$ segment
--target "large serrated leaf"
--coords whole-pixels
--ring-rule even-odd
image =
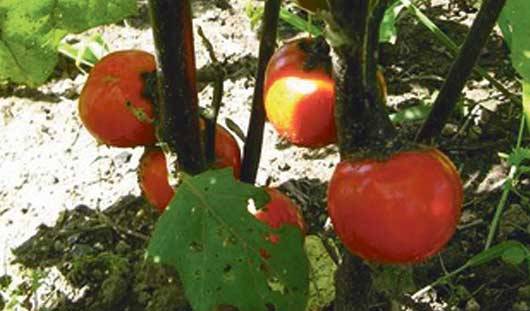
[[[96,26],[115,22],[133,14],[137,11],[136,0],[1,0],[0,5],[0,80],[10,80],[17,83],[22,83],[35,86],[43,83],[53,71],[58,59],[57,52],[61,40],[69,33],[78,33]]]
[[[502,31],[507,43],[510,46],[512,63],[517,72],[527,80],[530,80],[530,20],[527,15],[530,11],[530,1],[526,0],[508,0],[505,6],[498,21],[500,27]]]
[[[278,230],[274,230],[256,220],[247,210],[248,202],[252,201],[258,209],[270,199],[262,189],[236,181],[233,177],[231,171],[226,169],[207,172],[194,177],[184,177],[182,182],[169,206],[159,220],[148,248],[148,256],[159,262],[175,267],[183,282],[186,295],[195,311],[210,311],[219,305],[232,305],[242,311],[267,311],[271,305],[277,310],[304,310],[307,301],[308,281],[308,263],[303,248],[303,240],[299,230],[291,226],[284,226]],[[267,240],[271,233],[279,236],[279,243],[273,244]]]

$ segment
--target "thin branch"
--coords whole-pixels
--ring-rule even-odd
[[[481,50],[484,47],[497,19],[501,12],[506,0],[485,0],[482,5],[474,22],[458,55],[452,65],[442,88],[436,99],[432,109],[428,117],[424,123],[416,138],[416,141],[427,142],[438,136],[454,109],[464,87],[465,83],[470,75],[480,55]]]
[[[219,62],[217,58],[212,44],[205,35],[201,27],[198,27],[198,33],[202,40],[203,44],[206,48],[213,66],[216,69],[214,73],[214,86],[211,110],[205,117],[206,121],[205,138],[205,152],[207,163],[213,163],[215,160],[215,137],[217,120],[222,101],[224,90],[224,86],[225,72],[222,65]]]
[[[281,0],[266,0],[265,5],[262,26],[259,55],[259,60],[253,97],[252,110],[246,137],[247,137],[244,148],[242,166],[241,181],[253,184],[255,181],[261,155],[265,117],[265,112],[263,100],[264,78],[267,65],[274,52],[276,44],[277,30]]]
[[[176,163],[172,166],[176,170],[182,170],[194,174],[203,171],[206,166],[199,131],[199,121],[198,98],[196,86],[196,73],[190,0],[175,1],[171,0],[149,0],[149,8],[152,24],[156,50],[158,66],[157,76],[158,80],[159,125],[157,129],[158,138],[166,145],[171,153],[177,156],[178,168]]]

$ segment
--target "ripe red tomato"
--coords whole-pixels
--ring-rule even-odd
[[[278,190],[273,188],[265,188],[264,190],[270,195],[270,201],[265,206],[253,215],[260,221],[275,229],[279,228],[284,225],[290,225],[298,227],[300,229],[301,233],[305,235],[306,231],[306,226],[299,207],[291,201],[292,200]],[[271,243],[275,244],[279,242],[280,240],[279,236],[275,234],[270,234],[267,238]],[[261,256],[265,259],[270,258],[270,254],[264,249],[259,250]]]
[[[306,147],[319,147],[336,142],[336,130],[334,113],[335,99],[335,83],[330,73],[331,61],[328,56],[315,52],[315,40],[310,38],[303,38],[289,42],[276,51],[270,60],[265,74],[264,95],[264,105],[268,119],[279,133],[293,144]],[[376,76],[381,92],[382,101],[386,102],[386,84],[382,73],[379,69]]]
[[[270,201],[263,208],[256,212],[255,217],[262,222],[267,224],[272,228],[280,228],[281,226],[286,224],[296,226],[305,234],[306,226],[299,207],[289,198],[284,194],[278,190],[273,188],[265,188],[265,191],[270,195]],[[273,243],[277,243],[277,236],[270,239]]]
[[[216,157],[215,161],[213,166],[217,168],[233,167],[233,174],[235,178],[239,179],[240,175],[241,157],[241,153],[239,147],[235,139],[226,129],[219,125],[216,125],[215,142],[214,150]],[[204,121],[200,118],[200,126],[204,131]]]
[[[453,235],[459,219],[463,196],[461,179],[453,163],[442,153],[436,149],[428,149],[398,153],[383,161],[377,161],[372,159],[343,161],[338,164],[330,182],[328,190],[328,211],[334,226],[335,231],[346,247],[353,253],[367,260],[384,263],[412,263],[422,261],[438,252]]]
[[[173,188],[169,185],[168,178],[168,174],[165,157],[162,151],[155,149],[145,151],[141,158],[138,173],[139,184],[146,199],[160,211],[162,212],[167,206],[174,194]],[[232,167],[233,171],[234,177],[239,178],[240,172],[240,150],[237,143],[230,133],[218,124],[216,128],[215,147],[216,160],[213,166],[217,168]]]
[[[101,59],[92,69],[79,98],[79,114],[84,125],[91,134],[100,142],[109,145],[119,147],[132,147],[142,145],[149,145],[156,142],[154,125],[145,120],[141,121],[133,112],[133,109],[145,115],[146,119],[153,119],[154,114],[152,101],[142,95],[144,84],[141,74],[155,71],[156,66],[154,57],[149,53],[138,50],[126,50],[112,53]]]
[[[330,59],[314,60],[309,60],[311,47],[314,42],[313,39],[306,38],[289,42],[276,51],[270,60],[266,72],[264,90],[264,103],[268,119],[280,134],[294,144],[309,147],[318,147],[333,143],[336,139],[336,131],[334,119],[334,109],[335,97],[334,82],[329,71],[331,64]]]
[[[297,4],[301,7],[311,12],[315,12],[318,10],[327,10],[328,6],[326,0],[296,0]]]
[[[174,194],[174,190],[170,185],[168,181],[168,171],[165,157],[162,151],[155,149],[145,151],[140,160],[140,163],[138,171],[138,176],[140,187],[145,198],[161,212],[164,210],[170,201]]]

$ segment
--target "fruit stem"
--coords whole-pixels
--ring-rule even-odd
[[[389,1],[385,0],[378,1],[370,0],[355,1],[343,0],[330,1],[333,18],[331,28],[337,39],[330,42],[333,47],[333,63],[334,77],[336,84],[336,105],[335,114],[340,154],[343,158],[358,153],[364,149],[376,152],[388,149],[388,142],[393,140],[396,135],[396,130],[392,123],[386,110],[385,104],[376,77],[378,54],[378,40],[379,28]]]
[[[158,68],[157,73],[157,94],[159,106],[158,116],[159,122],[157,129],[157,136],[162,143],[166,144],[170,152],[177,155],[178,166],[174,165],[175,171],[181,170],[193,174],[203,171],[206,167],[203,148],[201,142],[199,128],[199,121],[198,98],[196,86],[196,73],[190,0],[175,1],[171,0],[149,0],[149,9],[155,44]]]
[[[416,137],[416,141],[423,142],[428,142],[439,135],[455,107],[458,99],[465,85],[465,83],[471,73],[490,34],[504,6],[506,0],[484,0],[464,43],[450,69],[443,86],[434,103],[430,113]]]
[[[211,107],[207,113],[203,112],[202,116],[204,117],[206,125],[205,128],[205,155],[207,163],[213,163],[216,157],[215,152],[215,140],[216,126],[220,108],[222,104],[222,100],[224,91],[224,81],[225,77],[223,68],[216,57],[214,48],[212,44],[208,39],[199,25],[197,31],[199,36],[202,40],[203,44],[207,50],[213,67],[216,68],[215,74],[215,78],[213,82],[213,95]]]
[[[277,27],[279,16],[281,0],[267,0],[265,4],[261,33],[258,64],[255,87],[253,96],[252,109],[243,154],[241,177],[241,181],[253,184],[255,181],[259,165],[261,155],[265,117],[265,112],[263,100],[263,93],[265,73],[268,63],[275,50],[277,33]]]

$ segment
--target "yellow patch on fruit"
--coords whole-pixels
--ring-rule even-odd
[[[269,121],[272,123],[281,136],[285,137],[294,144],[306,146],[315,146],[324,145],[334,140],[333,105],[334,86],[331,79],[313,79],[288,76],[277,80],[269,87],[265,97],[265,107]]]

